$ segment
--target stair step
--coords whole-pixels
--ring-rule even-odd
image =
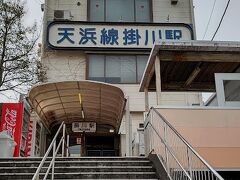
[[[55,179],[119,179],[157,179],[156,174],[151,162],[147,158],[143,157],[132,157],[128,158],[116,157],[71,157],[67,158],[57,157],[55,160]],[[36,170],[40,163],[42,158],[0,158],[0,180],[14,179],[17,180],[31,180]],[[40,179],[44,178],[44,174],[47,170],[49,163],[50,165],[51,158],[47,158],[40,173]],[[50,180],[51,172],[50,170],[49,178]]]
[[[70,166],[72,167],[55,167],[55,172],[61,173],[66,172],[129,172],[154,172],[152,166],[84,166],[80,167],[74,166]],[[37,169],[37,167],[10,167],[12,168],[7,167],[3,167],[0,169],[0,173],[22,173],[20,172],[28,173],[34,173]],[[47,168],[48,167],[44,167],[42,170],[42,172],[46,172]]]
[[[146,166],[151,165],[151,162],[149,161],[112,161],[108,160],[110,161],[55,161],[55,165],[58,166],[97,166],[130,166],[128,165],[135,166]],[[17,161],[15,162],[0,162],[0,167],[37,167],[40,163],[41,162],[31,161]],[[46,161],[44,164],[44,166],[48,166],[50,162],[51,161]]]
[[[108,179],[156,179],[156,175],[155,172],[84,172],[78,173],[74,172],[76,173],[55,173],[55,179],[105,179],[103,178]],[[31,179],[33,175],[33,173],[0,173],[0,179]],[[40,178],[43,178],[44,174],[40,174]]]
[[[146,178],[144,179],[131,179],[134,180],[146,180]],[[128,179],[121,179],[123,178],[119,179],[120,180],[130,180]],[[150,180],[159,180],[157,179],[147,179]],[[89,180],[97,180],[95,179],[86,179]],[[73,180],[80,180],[78,179],[70,179]],[[110,180],[108,179],[100,179],[103,180]],[[54,180],[60,180],[58,179],[54,178],[56,179]],[[85,179],[80,179],[83,180],[87,180]]]
[[[143,157],[66,157],[56,157],[56,160],[59,161],[100,161],[98,160],[105,161],[113,160],[116,161],[129,161],[133,160],[138,161],[144,161],[148,160],[147,158]],[[13,162],[20,161],[33,161],[40,162],[42,159],[42,157],[38,157],[30,158],[18,157],[20,158],[0,158],[0,162],[5,161],[15,161]],[[51,160],[53,158],[49,157],[48,156],[47,160]]]

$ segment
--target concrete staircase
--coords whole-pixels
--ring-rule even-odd
[[[57,157],[55,164],[55,179],[158,179],[154,168],[151,162],[147,158],[137,157],[126,158],[116,157],[102,157],[96,158],[92,157],[76,158],[61,158]],[[31,179],[41,161],[41,158],[26,158],[8,159],[0,158],[0,180],[15,179],[25,179],[23,180]],[[44,174],[46,171],[49,164],[50,159],[48,159],[43,168],[40,175],[40,179],[42,179]]]

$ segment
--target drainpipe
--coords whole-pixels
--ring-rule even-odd
[[[48,11],[50,11],[48,3],[48,0],[45,0],[44,5],[43,19],[42,32],[42,42],[41,53],[41,57],[45,57],[46,53],[45,50],[46,52],[47,46],[47,40],[46,42],[47,34],[47,27],[48,21],[47,17]]]
[[[132,124],[130,114],[129,99],[129,97],[126,97],[127,100],[126,105],[126,110],[125,117],[126,115],[125,121],[126,137],[126,156],[132,156]]]

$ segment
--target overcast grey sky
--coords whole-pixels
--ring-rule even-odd
[[[240,41],[240,4],[240,0],[231,0],[229,7],[221,26],[214,40],[229,41]],[[202,40],[211,12],[215,0],[193,0],[194,2],[195,10],[194,8],[195,14],[195,19],[197,35],[197,40]],[[26,0],[27,4],[26,11],[27,9],[27,14],[24,20],[27,25],[31,25],[35,20],[38,24],[41,28],[41,22],[43,13],[41,11],[41,5],[45,0]],[[216,3],[206,36],[205,35],[205,40],[211,39],[218,25],[225,8],[228,0],[216,0]],[[0,99],[0,102],[6,101],[15,101],[13,100],[8,100],[4,99]],[[15,98],[15,95],[11,95],[12,98]]]
[[[228,9],[221,26],[215,39],[214,40],[238,41],[240,41],[240,19],[239,21],[240,15],[240,1],[238,0],[231,0]],[[196,24],[197,36],[199,40],[203,38],[203,36],[208,20],[210,16],[214,1],[215,0],[194,0],[195,12],[195,18]],[[211,39],[218,25],[225,8],[228,0],[216,0],[216,4],[206,37],[206,39]]]

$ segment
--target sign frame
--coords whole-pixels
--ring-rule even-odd
[[[63,24],[70,25],[68,24],[79,25],[105,25],[110,26],[108,25],[115,26],[123,26],[121,27],[128,26],[149,26],[153,27],[154,26],[179,27],[183,27],[188,29],[190,33],[191,39],[188,40],[194,40],[194,32],[192,27],[193,26],[188,24],[182,23],[146,23],[126,22],[96,22],[78,21],[53,21],[49,23],[47,27],[47,36],[46,38],[47,44],[50,49],[59,50],[82,50],[107,51],[115,50],[124,51],[134,51],[132,50],[139,51],[149,51],[152,49],[147,47],[146,48],[130,47],[71,47],[65,46],[59,47],[52,45],[49,38],[50,34],[50,28],[55,25]]]
[[[85,132],[88,133],[95,133],[97,130],[97,123],[92,121],[81,121],[77,122],[72,122],[72,131],[76,133],[80,132],[81,133]],[[94,128],[95,126],[94,131],[88,130],[90,131],[86,130],[79,130],[81,129],[77,130],[74,130],[74,124],[76,123],[80,123],[78,124],[83,123],[94,123]]]

